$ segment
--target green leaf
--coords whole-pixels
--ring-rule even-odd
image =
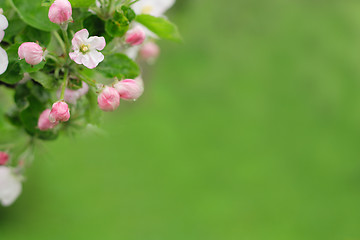
[[[90,88],[88,93],[86,96],[88,102],[89,103],[84,106],[85,110],[85,112],[84,114],[86,119],[88,123],[96,125],[99,125],[100,121],[102,115],[101,114],[100,108],[98,107],[97,98],[98,96],[93,89],[94,88]]]
[[[22,73],[27,73],[25,72],[29,73],[36,72],[44,68],[45,64],[45,63],[43,60],[42,62],[38,64],[33,66],[27,63],[26,63],[25,59],[21,59],[23,60],[20,60],[20,68],[21,66]]]
[[[90,36],[101,36],[104,34],[105,30],[105,25],[104,21],[99,18],[95,15],[91,15],[91,16],[85,18],[83,24],[84,28],[86,28],[89,32]]]
[[[50,21],[48,17],[48,8],[44,7],[41,6],[42,0],[29,0],[25,1],[21,0],[9,0],[12,5],[19,15],[22,20],[29,25],[35,28],[45,31],[49,31],[58,30],[59,26],[51,22]]]
[[[37,29],[30,26],[27,26],[24,31],[21,35],[22,42],[39,42],[39,45],[43,47],[46,47],[49,43],[51,39],[51,33],[49,32],[45,32]]]
[[[18,82],[23,78],[23,74],[21,74],[21,69],[18,58],[18,50],[19,44],[14,44],[6,50],[8,57],[9,62],[6,72],[1,75],[0,76],[0,81],[2,81],[9,84],[14,84]]]
[[[108,34],[113,37],[121,37],[126,33],[129,28],[129,24],[130,24],[129,20],[125,17],[123,13],[118,11],[115,11],[113,18],[107,21],[106,22],[105,29]]]
[[[9,62],[9,64],[5,73],[1,75],[0,76],[0,81],[2,81],[9,84],[14,84],[20,81],[23,77],[23,76],[21,73],[21,68],[19,64],[19,62]]]
[[[28,96],[29,106],[20,112],[20,119],[25,129],[30,135],[34,135],[37,131],[37,125],[38,119],[41,113],[45,108],[45,106],[37,99],[33,96]]]
[[[96,0],[69,0],[72,6],[72,7],[77,8],[84,7],[82,8],[87,8],[96,2],[94,1]]]
[[[178,42],[179,42],[183,41],[178,30],[176,26],[165,18],[157,17],[145,14],[141,14],[136,16],[136,21],[140,23],[146,27],[151,31],[161,38]]]
[[[22,110],[29,106],[29,101],[28,103],[27,97],[30,96],[31,93],[29,88],[28,88],[27,84],[19,84],[16,86],[14,98],[16,105],[20,111],[21,110]]]
[[[38,72],[34,72],[30,73],[30,77],[35,81],[41,84],[44,88],[53,90],[56,86],[56,82],[54,78],[47,74],[39,71]]]
[[[135,62],[125,55],[120,53],[116,53],[114,54],[105,56],[105,57],[104,61],[100,63],[96,70],[100,72],[106,76],[110,78],[116,77],[121,78],[133,78],[137,77],[140,73],[140,70],[138,66]]]

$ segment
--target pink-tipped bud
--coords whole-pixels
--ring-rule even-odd
[[[71,20],[72,13],[72,9],[71,4],[68,0],[55,0],[55,2],[51,5],[49,9],[48,16],[51,22],[58,24],[62,24]]]
[[[114,111],[119,106],[120,102],[120,98],[119,94],[115,88],[110,87],[106,87],[100,94],[98,97],[98,102],[99,108],[103,110],[104,111]]]
[[[49,117],[50,122],[54,123],[58,121],[62,121],[64,122],[69,120],[70,116],[69,108],[68,107],[67,103],[66,103],[62,101],[57,101],[59,102],[54,103],[51,110]]]
[[[128,100],[135,100],[139,98],[143,93],[144,92],[144,88],[142,82],[137,81],[130,79],[126,79],[124,80],[119,82],[114,85],[115,88],[118,92],[120,96],[120,98]]]
[[[0,165],[5,165],[9,159],[9,155],[5,152],[1,152],[0,150]]]
[[[41,46],[40,47],[37,43],[31,42],[26,42],[22,44],[21,44],[18,50],[18,54],[20,59],[25,59],[26,62],[31,65],[36,65],[40,63],[43,59],[43,56],[44,52]]]
[[[52,122],[49,119],[50,114],[51,110],[52,109],[45,109],[41,114],[38,120],[38,127],[41,131],[45,131],[54,128],[58,123],[58,121]]]
[[[129,30],[126,34],[126,43],[127,43],[133,46],[135,45],[139,45],[143,43],[146,37],[146,35],[144,31],[141,27],[137,26],[131,30]]]
[[[145,60],[151,60],[155,59],[159,56],[160,50],[159,46],[155,43],[153,42],[149,42],[145,44],[144,44],[140,50],[140,56]]]

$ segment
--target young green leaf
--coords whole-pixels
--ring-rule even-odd
[[[105,60],[101,63],[99,65],[96,70],[102,73],[106,76],[110,78],[114,77],[123,78],[133,78],[137,77],[140,73],[140,70],[138,66],[135,62],[125,55],[120,53],[116,53],[114,54],[105,56]]]
[[[50,32],[50,31],[59,29],[59,26],[51,22],[50,21],[48,17],[48,8],[44,7],[41,6],[42,2],[42,0],[31,0],[27,1],[17,0],[9,0],[9,1],[13,7],[17,12],[22,20],[29,25],[33,27],[41,30]]]
[[[157,17],[145,14],[141,14],[136,16],[136,21],[140,23],[146,27],[160,38],[174,41],[179,42],[183,41],[182,40],[180,34],[176,26],[165,18]]]
[[[72,6],[72,7],[77,8],[87,8],[96,2],[94,1],[96,0],[69,0]]]
[[[47,74],[40,71],[36,72],[34,72],[30,73],[30,77],[35,81],[41,84],[44,88],[49,89],[54,89],[56,87],[56,83],[53,77],[52,77]]]

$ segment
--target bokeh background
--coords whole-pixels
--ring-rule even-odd
[[[0,208],[0,240],[120,239],[125,240],[240,240],[297,240],[326,239],[355,240],[360,238],[360,2],[353,0],[248,0],[226,1],[202,0],[179,0],[167,16],[178,25],[185,40],[183,45],[161,42],[162,54],[155,66],[145,69],[146,93],[137,103],[123,103],[120,112],[105,115],[103,126],[107,136],[88,134],[73,138],[63,137],[58,141],[45,144],[28,174],[23,193],[14,205],[8,208]]]

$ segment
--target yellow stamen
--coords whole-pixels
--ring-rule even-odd
[[[142,8],[142,14],[150,14],[152,12],[153,8],[153,6],[149,5],[145,6]]]

